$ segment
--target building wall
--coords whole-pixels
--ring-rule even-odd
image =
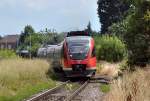
[[[15,50],[17,47],[16,43],[0,43],[0,49],[11,49]]]

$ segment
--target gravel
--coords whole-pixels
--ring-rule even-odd
[[[78,96],[74,98],[75,99],[71,101],[102,101],[102,97],[104,96],[104,93],[100,91],[100,83],[89,83],[85,88],[82,92],[81,90],[81,92]]]

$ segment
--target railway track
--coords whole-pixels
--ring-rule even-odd
[[[86,81],[77,89],[64,100],[65,101],[72,101],[73,100],[74,101],[74,99],[77,95],[78,96],[79,93],[88,85],[89,81],[88,79],[87,81]],[[79,98],[78,101],[80,101]]]
[[[36,96],[33,97],[25,101],[69,101],[73,100],[73,98],[77,96],[86,86],[87,84],[88,86],[89,80],[86,81],[82,83],[81,82],[81,86],[73,91],[72,90],[70,94],[61,93],[59,92],[60,90],[61,89],[65,87],[70,81],[68,81],[56,87],[41,93],[36,95]]]
[[[65,88],[65,86],[71,81],[67,81],[58,86],[56,86],[56,87],[41,93],[36,95],[36,96],[33,97],[25,101],[80,101],[83,99],[77,96],[84,90],[84,88],[90,83],[98,83],[102,82],[103,83],[109,83],[109,80],[102,78],[92,78],[94,79],[90,79],[80,82],[80,86],[74,90],[69,92],[70,93],[65,93],[63,92],[65,91],[61,92],[61,89]],[[100,79],[102,80],[99,80]]]
[[[38,94],[31,98],[25,101],[63,101],[65,99],[65,95],[61,95],[63,94],[59,95],[58,91],[59,93],[60,89],[61,89],[67,85],[68,83],[69,82],[71,81],[65,81],[67,82],[62,83],[62,84],[51,89],[43,92],[39,94]]]
[[[85,88],[86,87],[90,84],[90,85],[94,83],[101,83],[110,84],[112,79],[113,78],[111,78],[104,76],[98,76],[100,77],[96,77],[88,79],[88,80],[81,84],[81,86],[77,89],[64,100],[67,101],[82,101],[82,96],[80,96],[80,92],[81,94],[82,92]],[[87,101],[89,101],[88,99]]]

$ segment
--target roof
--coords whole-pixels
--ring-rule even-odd
[[[84,40],[90,40],[92,38],[89,36],[74,36],[70,37],[66,37],[66,40],[69,41]]]
[[[90,36],[90,34],[88,32],[84,31],[72,31],[67,33],[67,37],[74,36]]]
[[[5,42],[10,43],[16,43],[19,37],[19,35],[6,35],[8,36],[4,36],[1,40],[0,38],[0,43],[7,43]]]

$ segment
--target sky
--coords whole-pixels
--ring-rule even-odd
[[[99,19],[97,13],[97,0],[1,0],[0,3],[0,34],[1,36],[13,34],[20,34],[23,30],[26,25],[32,25],[32,26],[37,32],[41,30],[46,28],[51,29],[56,29],[57,32],[65,32],[75,30],[81,30],[85,29],[89,21],[91,22],[92,29],[96,31],[100,31],[100,26]]]

